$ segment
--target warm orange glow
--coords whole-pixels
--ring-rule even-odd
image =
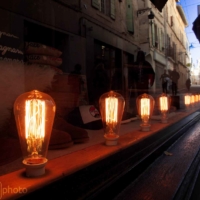
[[[26,100],[26,104],[25,127],[25,135],[27,142],[27,150],[33,155],[38,155],[38,152],[40,152],[42,148],[43,140],[44,142],[45,132],[45,102],[37,99],[33,99],[31,100]]]
[[[195,102],[198,102],[198,95],[195,95]]]
[[[142,98],[141,101],[141,116],[149,116],[150,114],[150,99],[146,98]]]
[[[194,95],[192,95],[191,98],[191,103],[194,103],[195,102],[194,98]]]
[[[168,98],[164,96],[162,97],[160,97],[160,107],[161,111],[167,111],[168,109]]]
[[[117,145],[118,141],[119,135],[120,126],[124,110],[125,102],[125,101],[122,95],[118,93],[111,90],[111,91],[105,93],[101,95],[101,96],[99,99],[99,105],[102,121],[104,136],[106,145],[109,146]]]
[[[189,95],[186,95],[185,98],[185,105],[190,105],[190,101],[191,99]]]
[[[113,124],[117,123],[118,109],[118,99],[114,97],[109,97],[105,99],[106,116],[106,123],[109,124]]]

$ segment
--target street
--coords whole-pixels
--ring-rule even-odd
[[[200,93],[200,85],[191,85],[190,92],[191,93]],[[188,92],[186,88],[183,88],[185,89],[180,89],[182,90],[178,91],[180,94],[184,93],[188,93]]]

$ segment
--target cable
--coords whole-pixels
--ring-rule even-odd
[[[183,6],[183,8],[186,7],[192,6],[193,5],[200,4],[200,2],[199,2],[192,4]]]
[[[186,6],[186,10],[185,8],[188,18],[189,22],[189,25],[188,26],[192,25],[191,24],[191,22],[189,14],[187,7]],[[186,5],[186,0],[184,0],[185,4]]]

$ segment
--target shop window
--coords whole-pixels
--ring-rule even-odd
[[[127,57],[127,64],[133,64],[134,62],[134,55],[130,54],[128,54]]]
[[[47,47],[53,48],[62,52],[62,55],[58,57],[61,61],[61,64],[56,66],[59,69],[63,71],[67,71],[67,69],[64,69],[63,61],[63,59],[67,59],[63,57],[63,52],[65,44],[66,45],[68,37],[69,36],[65,34],[58,31],[56,31],[53,29],[47,28],[41,25],[27,21],[25,21],[24,24],[24,34],[25,48],[27,47],[26,44],[27,46],[30,42],[34,46],[39,44],[49,46]],[[26,54],[25,52],[25,61],[29,62],[28,61],[28,58],[34,58],[35,54],[31,54],[27,55]],[[39,60],[38,63],[40,64]],[[56,58],[53,59],[56,60]],[[66,60],[64,61],[65,63],[66,61]]]
[[[92,78],[88,80],[89,96],[89,102],[92,103],[99,98],[103,91],[107,92],[111,89],[121,93],[123,88],[122,71],[121,62],[122,64],[121,57],[121,50],[120,50],[109,45],[101,42],[99,41],[95,41],[94,50],[94,68],[89,72],[88,77]]]

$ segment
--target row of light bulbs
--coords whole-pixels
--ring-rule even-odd
[[[200,94],[186,94],[184,97],[184,102],[187,110],[188,109],[191,107],[194,107],[200,103]]]
[[[47,158],[46,157],[53,124],[56,110],[56,106],[54,100],[47,94],[34,89],[33,91],[28,92],[21,95],[17,98],[14,104],[14,112],[22,151],[24,159],[23,163],[26,169],[26,174],[28,177],[39,176],[45,173],[45,166],[47,162]],[[109,146],[116,145],[118,144],[119,132],[121,122],[125,106],[125,101],[122,95],[114,91],[110,91],[100,96],[99,105],[104,132],[105,144]],[[136,100],[138,115],[142,122],[140,125],[141,131],[149,131],[151,126],[149,121],[153,113],[155,102],[154,98],[150,95],[145,93],[138,96]],[[161,123],[168,123],[168,113],[170,106],[171,98],[164,93],[159,96],[158,106],[161,114]],[[189,95],[185,95],[185,105],[189,106],[193,102],[197,102],[197,96]],[[198,101],[200,101],[200,95],[198,95]]]
[[[119,129],[122,118],[123,112],[124,112],[125,102],[124,98],[119,94],[113,91],[110,91],[110,92],[103,94],[100,98],[99,102],[101,115],[104,129],[104,136],[106,140],[106,145],[115,145],[117,144],[117,140],[119,136]],[[140,125],[141,129],[141,131],[149,131],[151,126],[149,122],[151,117],[153,113],[155,102],[154,98],[150,95],[145,93],[143,94],[138,96],[136,100],[138,115],[142,122]],[[159,101],[158,106],[161,113],[161,122],[163,123],[167,123],[169,107],[170,107],[170,97],[164,93],[159,96]],[[117,103],[115,107],[111,106],[107,103],[106,105],[107,99],[116,99]],[[111,117],[110,115],[111,119],[106,117],[108,116],[104,113],[111,113],[115,113],[116,116],[112,118],[112,115]],[[114,112],[114,110],[118,110],[118,112]],[[112,120],[112,119],[118,119],[113,121]],[[112,101],[110,101],[110,104],[112,104]]]

